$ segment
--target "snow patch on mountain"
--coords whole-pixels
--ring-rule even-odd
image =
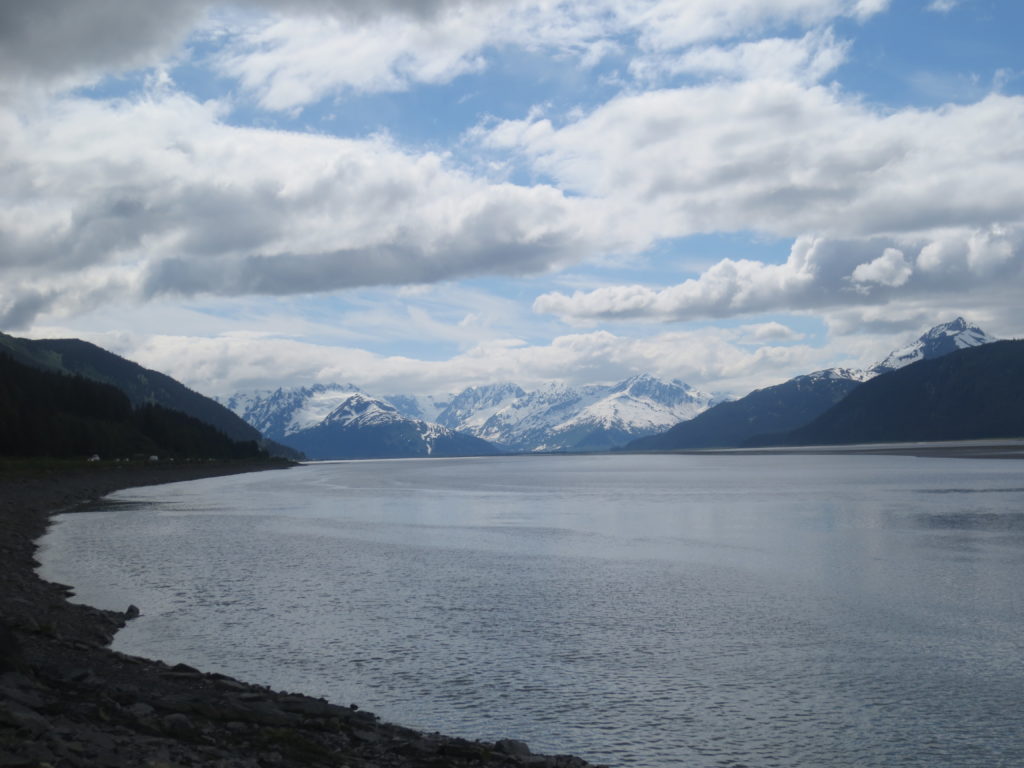
[[[394,406],[376,398],[370,397],[360,392],[348,393],[336,407],[319,420],[305,425],[303,429],[321,425],[336,425],[345,427],[389,423],[397,421],[416,421],[400,414]],[[300,412],[303,418],[315,417],[323,404],[325,398],[320,398],[313,407],[304,409]]]
[[[380,398],[393,405],[402,415],[432,423],[438,423],[440,415],[449,405],[453,395],[427,395],[389,394]]]
[[[485,386],[468,388],[452,398],[445,409],[437,416],[438,423],[475,434],[492,418],[498,413],[526,395],[525,391],[513,383],[501,383]]]
[[[924,359],[939,357],[957,350],[986,344],[998,340],[980,328],[971,324],[962,317],[958,317],[953,321],[935,326],[913,342],[892,352],[882,361],[868,369],[869,374],[876,375],[901,368]]]
[[[350,384],[318,384],[309,387],[289,388],[279,388],[275,390],[255,390],[236,393],[228,397],[216,399],[269,438],[277,440],[319,424],[360,389]]]
[[[980,328],[971,324],[961,316],[955,320],[935,326],[915,340],[889,353],[886,358],[866,369],[858,369],[838,367],[818,371],[804,375],[813,379],[846,379],[854,381],[863,382],[882,374],[901,368],[924,359],[933,359],[957,350],[989,343],[998,340]]]
[[[876,375],[868,370],[864,370],[844,367],[836,367],[812,372],[796,378],[804,378],[812,381],[831,380],[847,380],[859,382],[864,382]]]
[[[575,388],[554,382],[530,393],[513,384],[502,384],[468,389],[453,399],[448,409],[438,418],[441,423],[518,451],[585,450],[607,448],[636,436],[657,432],[706,410],[715,401],[712,396],[698,391],[679,381],[665,382],[644,373],[611,386],[593,385]]]

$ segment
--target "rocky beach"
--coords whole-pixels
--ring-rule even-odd
[[[234,464],[137,466],[12,465],[0,468],[0,766],[34,766],[221,766],[225,768],[255,768],[263,766],[433,767],[484,766],[544,766],[548,768],[581,768],[590,764],[574,756],[534,756],[527,745],[512,738],[490,743],[419,732],[384,722],[356,706],[272,690],[180,664],[173,666],[112,651],[107,645],[133,613],[128,605],[122,614],[69,602],[73,589],[37,577],[36,543],[46,530],[51,514],[69,511],[119,489],[249,471],[262,467]]]

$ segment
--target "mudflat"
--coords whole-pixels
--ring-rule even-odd
[[[376,716],[357,707],[270,689],[179,664],[172,666],[115,652],[106,647],[130,614],[70,603],[71,587],[44,581],[36,575],[35,542],[45,531],[52,513],[67,511],[119,489],[286,466],[225,463],[127,466],[20,463],[0,464],[0,766],[213,766],[254,768],[261,766],[435,767],[440,766],[544,766],[550,768],[582,768],[590,764],[575,756],[534,756],[526,744],[511,738],[492,743],[424,733],[381,722]]]

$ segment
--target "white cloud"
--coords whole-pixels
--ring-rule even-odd
[[[766,342],[791,342],[803,339],[804,335],[777,321],[768,321],[768,322],[739,326],[738,331],[737,342],[745,344],[762,344]]]
[[[46,85],[62,88],[93,82],[104,75],[157,65],[181,46],[190,33],[210,23],[211,14],[239,24],[239,9],[252,15],[274,13],[343,19],[351,26],[375,23],[382,15],[403,16],[428,22],[446,8],[460,4],[449,0],[240,0],[230,3],[214,0],[163,0],[158,3],[140,3],[133,0],[77,0],[71,4],[60,0],[35,0],[0,3],[0,85],[10,89]],[[498,4],[477,0],[472,5]],[[223,20],[213,25],[223,28]]]
[[[642,10],[634,17],[633,24],[642,30],[641,47],[654,51],[675,49],[706,41],[734,39],[750,33],[760,34],[792,25],[811,28],[825,25],[836,18],[847,17],[863,20],[884,10],[888,5],[888,0],[733,0],[729,3],[718,0],[668,0],[639,6]]]
[[[796,240],[786,261],[779,265],[751,260],[723,259],[696,277],[676,285],[659,288],[633,285],[609,286],[570,294],[551,292],[539,296],[533,304],[536,312],[554,314],[571,321],[643,320],[648,321],[687,321],[705,318],[721,318],[776,311],[801,311],[831,309],[856,304],[897,304],[903,301],[931,301],[934,306],[966,291],[975,291],[974,305],[1016,305],[1024,285],[1024,226],[1012,230],[980,231],[963,230],[934,241],[871,238],[848,240],[800,237]],[[871,288],[851,284],[851,276],[854,283],[872,283]],[[920,273],[915,273],[912,263],[918,264]]]
[[[861,258],[862,245],[844,249],[821,239],[801,238],[793,246],[786,262],[777,265],[751,260],[724,259],[703,272],[700,276],[677,285],[659,289],[640,286],[610,286],[588,292],[576,291],[570,296],[556,292],[545,294],[535,300],[534,311],[576,318],[686,320],[713,317],[723,317],[789,308],[804,308],[821,303],[826,298],[818,291],[824,277],[838,284],[839,273],[852,259],[849,269]]]
[[[502,122],[477,134],[487,148],[519,151],[535,170],[556,179],[560,186],[581,194],[613,200],[637,227],[651,237],[678,237],[701,232],[755,230],[792,238],[805,233],[834,237],[922,234],[947,226],[987,227],[993,222],[1020,222],[1024,216],[1018,202],[1024,152],[1024,98],[993,94],[974,104],[927,110],[876,111],[834,89],[776,80],[747,80],[623,95],[560,127],[549,117]]]
[[[217,68],[224,74],[238,79],[269,110],[288,110],[314,102],[327,95],[347,89],[363,92],[403,91],[412,83],[442,83],[484,66],[479,51],[488,38],[488,25],[478,21],[492,13],[488,6],[454,8],[439,19],[427,21],[402,16],[377,19],[357,26],[342,18],[303,16],[275,17],[232,39],[227,50],[217,56]]]
[[[844,62],[849,46],[847,42],[837,40],[830,28],[812,30],[801,38],[770,38],[739,43],[731,46],[716,45],[690,48],[682,52],[660,52],[638,57],[630,61],[630,70],[640,81],[655,81],[666,75],[692,74],[705,77],[714,76],[741,79],[771,79],[812,83],[818,82]]]
[[[895,248],[886,248],[882,255],[872,261],[857,265],[852,274],[852,278],[855,282],[864,283],[875,283],[892,287],[897,287],[906,283],[914,270],[907,261],[902,251]]]
[[[639,339],[615,335],[606,331],[558,336],[546,344],[532,345],[517,339],[490,339],[446,360],[434,361],[402,356],[384,356],[353,347],[319,345],[269,334],[232,333],[211,337],[136,334],[128,332],[80,333],[76,335],[153,369],[162,371],[206,394],[227,394],[241,389],[349,381],[372,393],[438,394],[498,381],[514,381],[529,389],[554,381],[575,385],[620,381],[638,372],[648,372],[666,379],[677,378],[706,389],[744,393],[755,387],[772,384],[821,366],[828,360],[821,351],[804,345],[761,343],[751,350],[751,329],[726,330],[710,328],[699,331],[665,333]],[[32,335],[61,335],[63,328],[40,326]]]
[[[926,8],[930,11],[942,13],[947,13],[954,9],[959,4],[959,0],[932,0]]]
[[[587,1],[501,0],[244,0],[232,3],[209,0],[168,0],[155,5],[123,0],[0,2],[0,91],[41,85],[62,88],[94,82],[105,75],[156,66],[180,50],[190,33],[203,30],[231,41],[230,52],[218,58],[225,73],[238,77],[271,109],[291,109],[347,88],[372,91],[401,89],[414,82],[438,83],[483,66],[482,52],[489,46],[515,45],[574,53],[588,67],[616,47],[615,36],[635,33],[648,51],[663,51],[793,24],[815,27],[841,16],[864,18],[883,9],[886,3],[875,0],[694,0]]]
[[[383,137],[355,140],[233,127],[221,122],[217,103],[202,104],[175,92],[159,92],[137,101],[108,103],[66,98],[30,115],[0,110],[5,141],[0,150],[0,257],[7,279],[0,288],[0,313],[8,326],[27,323],[36,309],[75,312],[106,299],[110,292],[142,298],[168,293],[232,295],[310,293],[357,286],[426,283],[479,274],[521,274],[543,271],[600,249],[592,223],[599,202],[569,199],[553,187],[492,184],[450,167],[440,154],[408,154]]]
[[[887,3],[846,0],[691,0],[583,1],[513,0],[489,3],[450,3],[437,8],[426,18],[384,11],[355,25],[349,16],[275,15],[255,20],[246,31],[228,33],[228,50],[216,58],[221,72],[237,79],[268,109],[292,110],[336,93],[399,91],[418,83],[446,83],[463,74],[485,68],[488,48],[510,46],[575,55],[583,67],[593,66],[604,56],[619,49],[618,36],[638,35],[640,47],[650,55],[637,64],[636,73],[662,68],[668,72],[738,70],[769,67],[770,71],[799,70],[817,80],[839,64],[846,49],[827,33],[813,32],[801,40],[778,40],[723,49],[695,50],[677,61],[678,51],[695,44],[788,27],[817,28],[839,17],[865,18],[883,10]]]

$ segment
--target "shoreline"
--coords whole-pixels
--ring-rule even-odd
[[[615,451],[614,455],[693,455],[716,456],[783,455],[883,455],[925,458],[988,459],[1004,459],[1017,460],[1024,459],[1024,438],[1013,439],[967,440],[924,442],[842,444],[814,446],[772,446],[740,448],[671,449],[644,451]]]
[[[492,743],[424,733],[387,723],[353,705],[343,706],[301,694],[277,691],[189,667],[129,656],[109,649],[109,642],[126,621],[126,614],[69,602],[73,588],[44,581],[37,574],[36,543],[45,533],[54,514],[66,512],[120,489],[283,468],[289,465],[219,463],[207,465],[109,466],[9,462],[0,466],[0,688],[0,765],[41,766],[205,765],[235,768],[346,766],[350,768],[505,767],[585,768],[591,764],[575,756],[533,756],[527,745],[511,738]]]

